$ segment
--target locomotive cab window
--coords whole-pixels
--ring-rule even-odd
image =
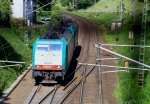
[[[37,48],[38,51],[47,52],[48,50],[48,46],[46,45],[38,45]]]
[[[50,44],[50,51],[60,51],[61,49],[61,44]]]

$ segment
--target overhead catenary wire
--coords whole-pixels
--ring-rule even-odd
[[[7,43],[3,44],[0,48],[0,49],[4,47],[4,46],[8,44],[9,43]]]
[[[42,3],[38,0],[36,1],[38,2],[43,5],[45,4]]]
[[[31,14],[32,13],[37,11],[38,10],[51,4],[55,2],[52,2],[54,1],[50,2],[44,5],[43,6],[36,9],[26,14],[27,15]]]
[[[5,58],[7,61],[6,53],[4,48],[2,48],[5,56],[4,60]],[[1,45],[3,45],[2,40],[1,42],[1,38],[0,41]],[[5,42],[5,44],[6,44],[6,43]]]
[[[2,50],[10,47],[12,46],[8,46],[0,48],[0,50]]]

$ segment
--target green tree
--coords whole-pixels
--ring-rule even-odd
[[[52,14],[53,16],[60,13],[64,10],[64,8],[61,3],[60,0],[55,0],[55,4],[53,5],[52,6]]]
[[[93,4],[93,0],[78,0],[77,5],[77,9],[85,9]]]
[[[1,21],[5,21],[8,20],[10,15],[11,15],[11,11],[10,0],[0,0],[0,19]]]

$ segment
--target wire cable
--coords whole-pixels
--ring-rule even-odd
[[[5,58],[7,61],[6,53],[4,48],[2,48],[5,56],[4,60]],[[3,45],[2,41],[0,40],[1,45]],[[6,43],[5,42],[5,44],[6,44]]]
[[[37,11],[38,10],[51,4],[52,2],[53,4],[53,1],[45,5],[34,10],[24,15],[28,15],[32,13]]]

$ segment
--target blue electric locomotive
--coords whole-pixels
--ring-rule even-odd
[[[78,25],[74,22],[69,19],[65,19],[67,20],[63,20],[56,26],[50,31],[49,31],[38,37],[33,45],[32,62],[32,68],[33,76],[35,79],[35,80],[37,84],[40,80],[38,79],[50,79],[58,81],[63,80],[71,61],[73,54],[74,51],[78,43]]]

